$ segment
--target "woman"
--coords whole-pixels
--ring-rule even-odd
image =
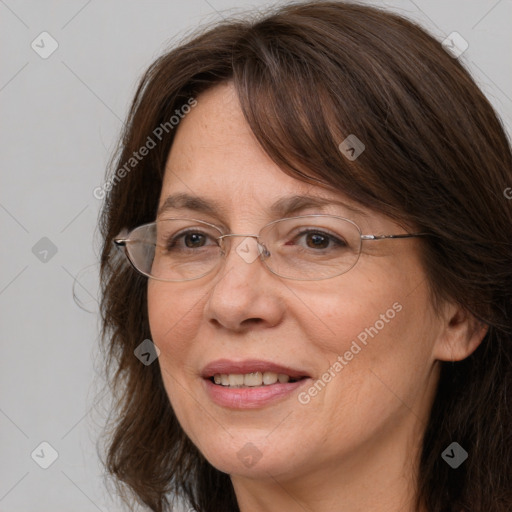
[[[512,509],[511,378],[512,203],[503,195],[512,182],[510,146],[495,113],[462,66],[418,26],[395,15],[369,7],[335,2],[314,2],[286,7],[256,22],[224,22],[159,58],[146,73],[135,97],[116,166],[111,175],[102,222],[103,321],[118,408],[105,464],[124,492],[155,511],[171,510],[173,496],[183,496],[196,511],[342,511],[503,512]]]

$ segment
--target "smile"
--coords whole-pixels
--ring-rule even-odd
[[[238,362],[226,360],[218,360],[206,366],[201,374],[207,395],[215,403],[220,406],[232,409],[250,409],[259,408],[280,401],[293,393],[298,388],[311,378],[305,371],[286,367],[271,362],[254,360]]]
[[[267,371],[262,373],[258,371],[244,374],[215,374],[212,378],[212,380],[215,384],[227,387],[237,388],[244,387],[251,387],[266,386],[276,384],[277,382],[282,383],[294,382],[301,379],[295,379],[286,374]]]

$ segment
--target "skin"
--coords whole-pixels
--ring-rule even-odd
[[[414,504],[418,454],[439,375],[439,360],[462,360],[476,349],[485,332],[474,328],[474,320],[455,304],[447,303],[434,313],[429,287],[419,258],[421,241],[417,239],[365,241],[359,261],[347,274],[321,281],[298,281],[283,279],[269,272],[259,260],[247,264],[234,249],[243,238],[232,238],[232,249],[216,272],[194,281],[175,283],[148,281],[148,306],[152,337],[161,352],[159,359],[165,388],[182,428],[212,465],[231,476],[241,511],[264,512],[288,510],[357,512],[370,510],[378,512],[417,511]],[[198,105],[181,121],[167,163],[160,204],[172,193],[182,192],[217,201],[222,208],[215,216],[197,212],[169,210],[161,218],[176,216],[195,217],[224,227],[232,233],[256,233],[273,218],[269,212],[270,204],[287,195],[304,194],[341,200],[364,211],[362,216],[338,205],[297,214],[329,213],[353,219],[365,234],[393,234],[406,232],[403,227],[382,215],[354,203],[342,194],[320,186],[312,186],[286,175],[261,149],[243,117],[233,86],[222,84],[198,96]],[[263,359],[305,370],[312,379],[280,402],[249,410],[231,410],[213,403],[205,391],[201,372],[205,365],[222,357],[230,360]],[[364,329],[374,325],[396,302],[402,307],[314,398],[304,405],[297,399],[346,352]],[[236,454],[250,442],[261,458],[249,468]]]

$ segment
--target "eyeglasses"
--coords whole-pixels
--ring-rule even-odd
[[[235,250],[248,264],[259,258],[270,272],[283,278],[295,280],[322,280],[338,276],[350,270],[357,262],[361,252],[362,242],[389,239],[398,239],[425,236],[427,233],[411,233],[388,235],[363,235],[359,227],[351,220],[333,215],[313,214],[276,220],[264,226],[258,234],[223,234],[220,228],[210,223],[196,219],[170,218],[142,225],[129,232],[122,233],[113,241],[118,248],[123,249],[132,266],[143,275],[160,281],[177,282],[198,279],[205,276],[217,268],[229,250],[228,243],[233,237],[246,237]]]

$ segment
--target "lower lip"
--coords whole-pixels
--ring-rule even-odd
[[[291,394],[298,388],[306,383],[310,379],[304,379],[290,383],[279,383],[268,385],[255,387],[233,388],[215,384],[208,379],[203,379],[206,390],[213,402],[223,407],[234,409],[252,409],[259,408],[278,401],[287,397]]]

